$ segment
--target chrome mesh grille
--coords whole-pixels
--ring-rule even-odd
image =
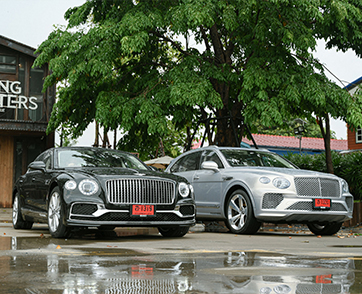
[[[275,209],[281,202],[284,198],[282,194],[274,193],[266,193],[263,198],[262,204],[262,208],[265,209]]]
[[[172,181],[158,180],[154,179],[134,178],[127,178],[123,179],[110,180],[106,182],[106,189],[108,201],[113,204],[171,204],[174,202],[175,194],[175,183]]]
[[[105,290],[105,294],[141,294],[153,293],[154,294],[164,294],[179,293],[178,289],[177,289],[173,280],[160,279],[151,279],[153,271],[149,272],[150,277],[147,278],[147,271],[143,270],[142,272],[134,272],[135,275],[139,275],[141,277],[146,276],[144,279],[138,278],[132,278],[108,279],[109,288]]]
[[[313,203],[311,202],[296,202],[287,208],[287,210],[298,210],[311,211],[315,211],[315,209],[313,209]],[[332,205],[329,211],[335,211],[346,212],[346,210],[344,206],[340,203],[332,203]]]
[[[297,192],[299,196],[320,197],[340,197],[340,188],[338,180],[323,178],[312,178],[298,177],[294,179]]]

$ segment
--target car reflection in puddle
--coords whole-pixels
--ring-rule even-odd
[[[1,293],[60,293],[65,294],[92,293],[163,293],[260,293],[264,294],[303,293],[359,293],[361,289],[356,274],[360,275],[361,264],[350,258],[318,258],[305,256],[281,255],[259,252],[240,252],[183,254],[173,251],[168,254],[149,255],[122,248],[56,250],[50,238],[9,238],[9,249],[4,248],[0,257],[0,277]],[[63,240],[65,246],[67,241]]]

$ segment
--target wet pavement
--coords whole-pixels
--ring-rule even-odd
[[[351,257],[322,257],[253,251],[197,252],[179,252],[170,249],[169,253],[149,254],[126,248],[119,243],[111,242],[109,247],[93,248],[86,246],[89,240],[55,240],[51,238],[30,238],[8,237],[10,250],[2,250],[0,257],[0,293],[102,293],[238,293],[361,293],[362,269],[361,258]]]
[[[0,220],[0,293],[21,293],[32,294],[55,293],[70,294],[159,293],[260,293],[265,294],[298,293],[362,293],[362,235],[359,228],[344,229],[335,236],[325,237],[314,236],[302,226],[284,227],[265,226],[257,235],[236,235],[224,232],[206,232],[202,226],[195,226],[184,238],[162,238],[155,229],[138,228],[118,228],[114,231],[105,232],[95,229],[77,231],[71,239],[53,239],[49,234],[46,225],[35,224],[33,230],[13,230],[10,222]]]

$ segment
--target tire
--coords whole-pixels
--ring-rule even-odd
[[[31,229],[33,225],[33,222],[25,221],[24,220],[21,214],[21,202],[20,197],[18,193],[16,193],[13,204],[12,215],[12,220],[14,229]]]
[[[185,227],[177,226],[175,227],[158,227],[158,229],[160,233],[163,237],[183,237],[189,230],[189,226]]]
[[[333,235],[337,233],[340,229],[343,223],[341,222],[339,223],[330,223],[325,225],[315,224],[307,224],[308,227],[311,232],[316,235]]]
[[[52,191],[50,195],[48,206],[48,225],[50,234],[55,238],[65,238],[70,237],[71,229],[65,225],[65,208],[61,198],[59,187],[55,187]]]
[[[250,199],[246,192],[242,190],[235,190],[228,199],[226,203],[226,218],[225,223],[230,232],[237,234],[254,234],[260,229],[261,223],[255,217],[253,211],[253,207]]]

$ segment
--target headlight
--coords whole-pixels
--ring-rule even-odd
[[[82,180],[79,184],[79,190],[80,190],[82,194],[87,195],[92,195],[96,193],[98,191],[99,187],[96,181],[88,179],[84,179],[86,180]]]
[[[290,186],[290,182],[286,178],[278,177],[273,180],[273,185],[278,188],[281,189],[285,189],[289,187]]]
[[[192,185],[190,184],[189,186],[191,195],[194,199],[194,189]]]
[[[259,180],[262,184],[266,184],[270,183],[270,179],[267,177],[263,177],[259,178]]]
[[[64,187],[65,189],[70,190],[75,190],[77,186],[76,182],[73,180],[69,180],[65,183]]]
[[[188,196],[190,192],[190,188],[189,187],[186,183],[183,182],[179,184],[178,189],[181,196],[184,197],[184,198]]]
[[[342,192],[344,193],[348,193],[349,191],[348,183],[344,180],[342,180]]]

